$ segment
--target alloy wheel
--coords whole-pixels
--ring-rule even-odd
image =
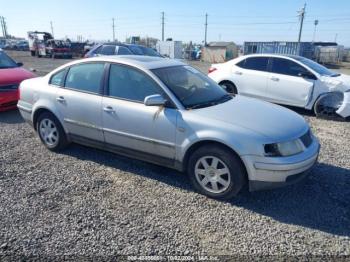
[[[231,176],[230,171],[226,164],[218,158],[213,156],[204,156],[199,159],[196,163],[195,168],[195,175],[196,179],[202,188],[212,193],[218,194],[223,192],[229,188],[231,180]]]
[[[56,126],[54,122],[51,120],[47,118],[41,120],[39,127],[39,132],[42,139],[47,146],[52,147],[56,146],[58,144],[59,140],[59,134]]]

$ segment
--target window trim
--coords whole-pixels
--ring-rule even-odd
[[[159,95],[161,95],[169,102],[164,106],[167,108],[173,109],[177,109],[176,105],[169,96],[166,92],[161,85],[160,85],[146,72],[134,66],[116,62],[107,62],[108,66],[106,69],[106,76],[104,80],[104,85],[103,96],[106,97],[114,99],[126,101],[140,104],[144,104],[144,101],[141,101],[124,98],[120,97],[110,96],[109,93],[109,82],[111,66],[113,65],[117,65],[133,69],[147,76],[155,85],[159,87],[159,88],[162,92],[163,93]]]
[[[64,79],[64,86],[61,88],[78,92],[83,93],[94,95],[101,96],[103,95],[104,87],[104,83],[106,71],[106,65],[107,63],[103,61],[91,61],[87,62],[83,62],[72,65],[69,66]],[[99,85],[98,93],[82,90],[74,88],[67,87],[66,84],[68,75],[72,67],[81,65],[85,65],[86,64],[102,64],[104,65],[103,72],[100,82],[100,87]]]

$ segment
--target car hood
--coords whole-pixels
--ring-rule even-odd
[[[329,89],[329,91],[339,91],[343,92],[350,89],[350,77],[349,75],[341,74],[339,76],[333,77],[325,76],[321,76],[320,79],[324,84],[326,84]]]
[[[14,68],[12,68],[0,69],[0,85],[14,84],[18,84],[24,80],[27,79],[35,77],[36,75],[29,71],[25,69],[18,67]]]
[[[309,127],[304,118],[296,113],[283,107],[252,98],[248,98],[239,95],[226,102],[215,106],[193,110],[193,113],[203,118],[219,121],[245,128],[260,134],[270,139],[275,142],[280,142],[298,138],[306,132]]]

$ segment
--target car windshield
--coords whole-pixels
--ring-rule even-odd
[[[313,70],[319,74],[323,76],[327,76],[334,77],[341,75],[338,73],[336,73],[321,65],[309,59],[302,57],[293,57],[297,60]]]
[[[152,48],[144,47],[140,46],[140,49],[142,49],[144,55],[149,56],[161,57],[159,53],[158,53],[154,50]]]
[[[134,54],[139,55],[144,55],[143,51],[139,47],[134,45],[131,45],[127,47],[129,47],[129,48]]]
[[[175,66],[173,67],[169,67],[154,69],[152,70],[155,75],[170,89],[183,105],[187,109],[194,109],[212,106],[229,101],[232,97],[226,93],[223,89],[212,80],[195,69],[189,66]]]
[[[13,68],[18,67],[17,63],[8,56],[3,52],[0,52],[0,69],[9,68]]]

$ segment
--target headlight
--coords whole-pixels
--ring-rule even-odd
[[[298,139],[295,140],[286,142],[270,144],[266,144],[264,147],[266,156],[289,156],[301,153],[304,149],[302,142]]]

